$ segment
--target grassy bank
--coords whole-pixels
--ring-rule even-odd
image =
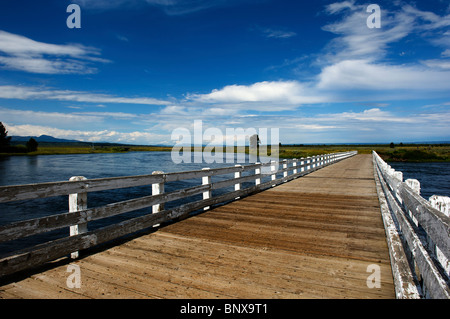
[[[450,162],[450,144],[441,144],[419,145],[412,144],[410,145],[395,146],[392,148],[388,145],[345,145],[301,146],[281,146],[280,151],[280,158],[297,158],[318,155],[326,153],[341,152],[351,150],[356,150],[361,154],[371,154],[372,150],[375,150],[385,161],[392,162]]]
[[[356,150],[361,154],[370,154],[374,149],[385,161],[422,162],[450,162],[450,144],[437,144],[423,145],[412,144],[392,147],[388,145],[282,145],[279,150],[279,158],[298,158],[318,155],[328,153],[340,152],[352,150]],[[172,147],[150,146],[116,145],[90,146],[86,145],[76,145],[60,144],[46,145],[39,146],[38,150],[34,152],[24,153],[4,153],[0,155],[47,155],[70,154],[85,154],[108,153],[114,153],[144,151],[171,151]]]
[[[172,149],[169,147],[145,146],[97,146],[95,147],[74,145],[76,146],[64,145],[59,146],[57,145],[52,145],[50,146],[39,146],[38,150],[33,152],[23,153],[0,153],[0,156],[33,155],[52,155],[75,154],[91,154],[114,153],[122,153],[136,151],[169,151]]]

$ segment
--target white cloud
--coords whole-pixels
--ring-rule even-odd
[[[188,113],[186,109],[186,107],[177,105],[168,105],[168,106],[161,110],[160,113],[161,114],[176,114],[187,115]]]
[[[197,102],[210,103],[221,103],[227,106],[234,106],[242,109],[263,110],[268,110],[266,103],[270,103],[270,110],[274,111],[279,110],[292,109],[301,104],[312,103],[318,103],[323,102],[327,99],[310,93],[313,91],[308,86],[297,81],[277,81],[273,82],[265,81],[247,85],[229,85],[219,90],[215,89],[211,93],[205,94],[196,94],[188,96],[188,98]]]
[[[87,142],[110,142],[115,143],[138,144],[146,145],[153,144],[157,144],[161,141],[168,138],[167,136],[162,134],[157,134],[146,132],[135,131],[131,132],[120,132],[112,130],[101,130],[95,131],[85,130],[75,130],[61,129],[47,126],[33,125],[25,124],[27,125],[15,125],[6,123],[5,126],[8,128],[9,136],[32,136],[49,135],[57,138],[68,139],[74,139]]]
[[[0,64],[3,68],[33,73],[50,74],[85,74],[94,73],[98,70],[90,64],[94,62],[100,62],[105,63],[110,61],[105,59],[99,58],[100,52],[98,49],[77,44],[68,44],[62,45],[39,42],[20,35],[14,34],[0,30]]]
[[[92,125],[92,123],[97,123],[102,121],[103,117],[96,115],[86,115],[70,113],[36,111],[28,110],[19,110],[0,107],[0,117],[3,121],[15,124],[16,123],[30,123],[40,125],[71,126],[76,126],[82,124]]]
[[[373,108],[359,112],[344,112],[336,114],[330,114],[324,115],[321,117],[341,121],[348,121],[371,122],[386,123],[384,122],[409,123],[417,123],[417,119],[413,118],[398,117],[391,113],[387,111],[383,111],[378,108]]]
[[[274,111],[293,110],[304,104],[315,104],[333,102],[386,100],[404,98],[414,98],[425,93],[448,92],[450,88],[450,74],[447,59],[432,59],[410,64],[402,64],[388,63],[386,58],[392,46],[404,40],[411,34],[418,34],[426,37],[421,27],[423,20],[430,21],[426,29],[439,28],[445,25],[448,18],[421,11],[410,6],[400,7],[391,11],[382,9],[382,29],[369,29],[366,24],[367,18],[366,5],[358,5],[353,1],[345,1],[331,4],[325,7],[325,13],[343,16],[334,22],[323,27],[323,29],[337,35],[318,56],[316,64],[322,68],[314,79],[306,81],[301,79],[295,80],[263,81],[248,85],[232,84],[205,94],[190,94],[187,99],[201,105],[248,111]],[[443,57],[449,52],[444,50]],[[272,29],[266,29],[268,35]]]
[[[297,128],[305,130],[326,130],[338,128],[338,126],[327,125],[313,124],[299,124],[295,126],[297,127]]]
[[[317,87],[321,89],[330,89],[335,90],[339,89],[366,90],[385,90],[389,91],[402,89],[407,90],[426,90],[430,91],[439,90],[450,90],[450,72],[439,71],[417,66],[391,65],[378,63],[371,63],[366,60],[345,60],[330,66],[325,67],[319,76],[319,82]]]
[[[100,103],[131,104],[156,105],[167,105],[169,102],[152,98],[144,97],[121,97],[104,94],[89,93],[80,91],[62,90],[53,90],[46,88],[32,87],[28,87],[5,85],[7,86],[0,86],[0,98],[10,99],[33,100],[52,100],[77,102]]]

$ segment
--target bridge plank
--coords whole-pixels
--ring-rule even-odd
[[[396,298],[389,259],[389,255],[373,177],[372,159],[370,155],[358,155],[282,185],[242,199],[162,228],[157,231],[126,241],[121,244],[74,261],[69,261],[46,271],[0,286],[0,298],[21,297],[27,286],[38,290],[40,284],[45,285],[46,298],[57,298],[62,287],[73,292],[72,298],[318,298]],[[69,289],[64,285],[68,275],[66,271],[69,262],[79,265],[81,271],[82,285],[80,289]],[[368,273],[367,267],[374,264],[380,266],[381,288],[371,288],[367,286]],[[59,282],[52,291],[46,286],[55,281]]]

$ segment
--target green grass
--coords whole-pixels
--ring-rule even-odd
[[[113,153],[122,153],[134,151],[168,151],[172,149],[169,147],[164,147],[142,146],[98,146],[94,147],[88,146],[71,146],[66,144],[61,146],[39,146],[37,151],[33,152],[23,153],[0,153],[0,155],[6,155],[10,156],[19,155],[52,155],[75,154],[90,154]]]
[[[288,145],[282,145],[279,150],[279,158],[299,158],[329,153],[348,151],[355,150],[362,154],[370,154],[374,150],[386,161],[423,162],[450,162],[450,144],[438,144],[422,145],[410,144],[408,145],[396,146],[392,148],[388,145]],[[39,146],[37,151],[33,152],[9,153],[2,153],[1,155],[47,155],[70,154],[118,153],[138,151],[171,151],[172,147],[148,146],[118,145],[102,145],[98,146],[61,144],[61,145],[55,143]],[[268,152],[270,156],[270,146]],[[248,147],[245,152],[248,153]]]
[[[360,154],[371,154],[374,149],[385,161],[396,162],[450,162],[450,144],[412,145],[397,146],[392,148],[388,145],[349,145],[309,146],[281,146],[280,151],[280,158],[297,158],[344,151],[355,150]]]

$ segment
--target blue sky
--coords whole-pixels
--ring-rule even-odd
[[[450,3],[442,0],[416,1],[365,1],[177,0],[50,0],[34,1],[14,0],[0,3],[0,121],[6,125],[10,135],[46,135],[94,142],[101,141],[137,144],[174,144],[170,134],[177,128],[192,129],[195,120],[202,120],[204,129],[214,127],[225,133],[227,128],[279,128],[281,143],[358,143],[436,141],[450,141]],[[370,14],[365,10],[371,2],[381,7],[381,28],[368,29],[366,21]],[[67,28],[67,5],[79,4],[81,11],[81,28]]]

